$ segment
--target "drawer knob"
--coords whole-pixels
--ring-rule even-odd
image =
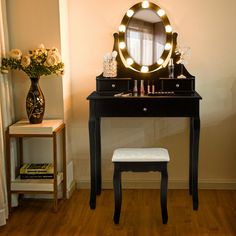
[[[176,84],[176,88],[179,88],[180,85],[178,84]]]
[[[114,84],[111,85],[113,89],[114,88],[117,86]]]
[[[147,108],[145,106],[143,109],[144,112],[147,112]]]

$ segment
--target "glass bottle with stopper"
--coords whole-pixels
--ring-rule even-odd
[[[168,66],[169,78],[174,78],[174,67],[173,58],[170,58],[170,60]]]
[[[138,81],[136,80],[134,80],[134,84],[133,93],[134,96],[138,96]]]
[[[144,96],[145,94],[144,81],[145,80],[141,80],[140,85],[140,96]]]

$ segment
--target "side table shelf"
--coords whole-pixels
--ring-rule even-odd
[[[6,133],[6,145],[7,153],[6,158],[7,181],[8,199],[9,209],[11,209],[11,193],[30,194],[53,194],[54,204],[54,210],[57,211],[58,203],[58,188],[60,184],[62,184],[63,198],[66,199],[66,193],[67,189],[66,184],[66,146],[65,125],[62,120],[45,120],[40,124],[31,124],[25,120],[21,120],[10,126],[9,127]],[[32,138],[37,137],[43,138],[44,137],[53,139],[53,159],[52,161],[54,169],[54,175],[52,179],[22,179],[18,176],[16,179],[12,179],[11,174],[11,139],[14,138],[18,141],[19,145],[19,162],[21,166],[23,163],[23,138],[27,138],[32,137]],[[57,166],[57,135],[62,132],[63,153],[62,154],[62,171],[58,173]]]
[[[16,179],[11,181],[11,190],[12,194],[14,192],[18,193],[20,192],[25,193],[34,191],[41,192],[53,193],[53,179],[20,179],[18,176]],[[63,179],[63,173],[61,172],[60,171],[57,175],[57,186],[58,186],[62,183]]]

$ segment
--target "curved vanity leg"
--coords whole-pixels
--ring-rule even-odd
[[[89,122],[89,130],[90,148],[90,169],[91,181],[90,198],[90,207],[91,209],[95,209],[96,207],[96,184],[97,186],[96,179],[96,163],[95,146],[95,119],[94,119],[90,117]]]
[[[100,126],[100,118],[96,118],[95,121],[95,136],[96,134],[95,142],[95,146],[96,164],[96,180],[97,178],[96,185],[96,194],[99,195],[101,194],[101,143]]]
[[[90,157],[90,168],[91,182],[90,203],[90,208],[95,210],[96,206],[96,195],[99,195],[101,192],[101,146],[100,125],[100,117],[96,117],[96,101],[90,101],[89,125]]]
[[[192,190],[193,174],[192,176],[193,170],[193,158],[194,154],[193,150],[195,149],[193,149],[194,143],[194,136],[193,138],[194,133],[193,128],[194,130],[194,122],[192,116],[190,119],[190,139],[189,156],[189,194],[192,195]]]
[[[168,175],[167,168],[166,166],[165,170],[162,170],[161,173],[161,204],[162,220],[163,224],[167,224],[168,220],[167,202],[167,197],[168,181]],[[167,165],[167,163],[165,164]]]
[[[121,206],[122,200],[122,196],[121,179],[121,173],[119,169],[119,167],[117,163],[115,163],[114,166],[114,170],[113,181],[114,189],[115,207],[114,215],[113,219],[115,224],[119,224],[120,216]]]
[[[196,210],[198,209],[198,162],[199,146],[200,128],[200,118],[198,117],[194,117],[193,120],[193,144],[194,142],[193,149],[192,172],[192,191],[193,205],[193,209]]]

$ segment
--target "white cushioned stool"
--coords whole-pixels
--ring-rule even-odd
[[[163,224],[166,224],[168,220],[167,203],[167,193],[168,179],[167,164],[170,160],[168,150],[163,148],[120,148],[115,150],[113,154],[112,161],[114,164],[114,172],[113,181],[115,200],[115,210],[113,219],[115,224],[119,224],[120,215],[122,199],[121,175],[122,171],[144,172],[153,171],[157,171],[161,172],[161,186],[160,190],[161,194],[161,204],[162,220]]]

